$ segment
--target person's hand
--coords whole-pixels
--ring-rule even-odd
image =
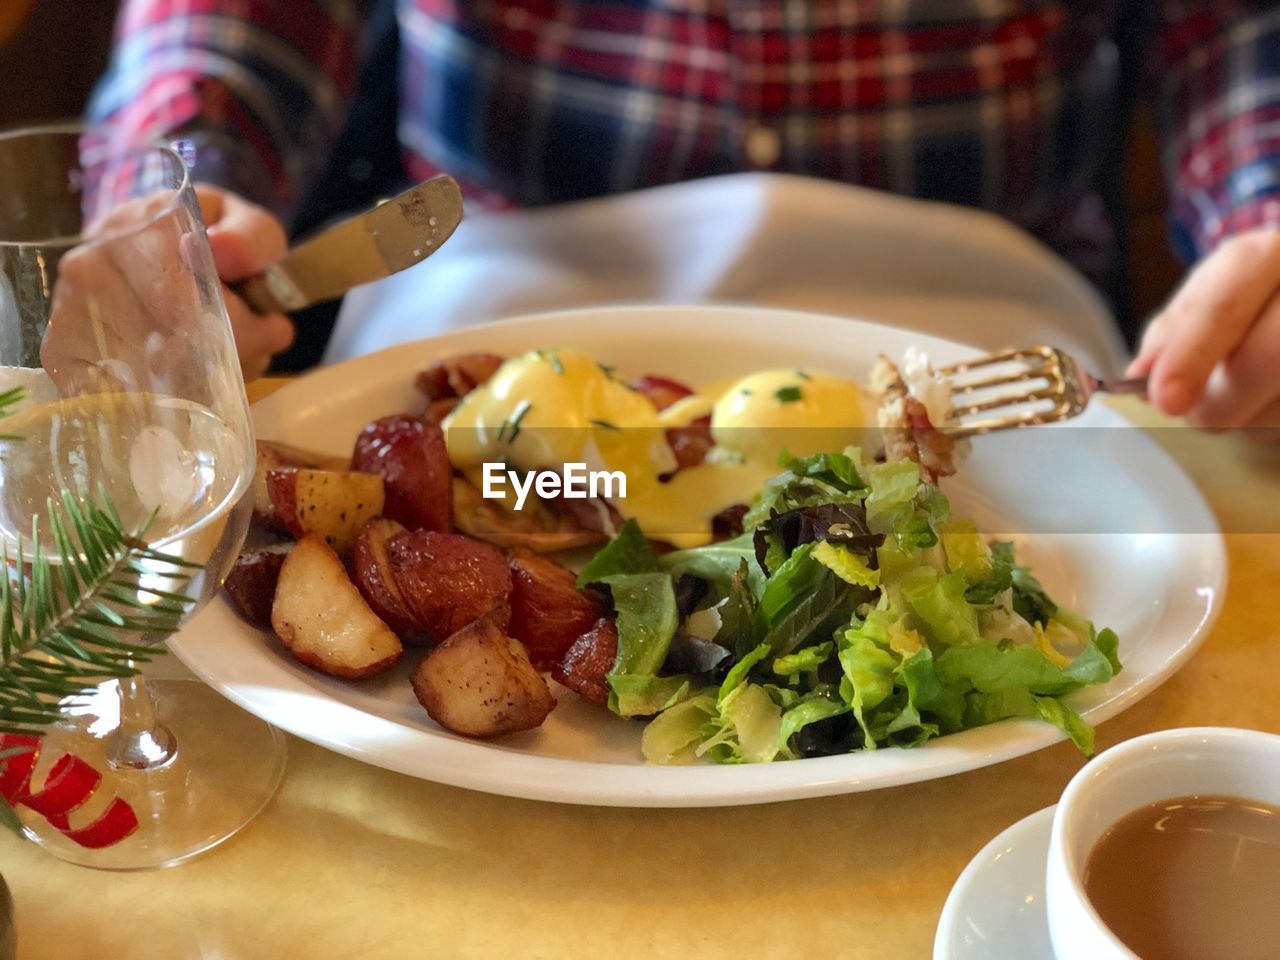
[[[1127,376],[1148,376],[1150,401],[1165,413],[1184,416],[1193,425],[1210,429],[1248,428],[1249,437],[1266,442],[1280,441],[1280,231],[1256,230],[1231,237],[1197,265],[1174,296],[1146,330],[1138,355],[1127,370]]]
[[[258,274],[284,257],[287,249],[286,233],[280,223],[270,212],[227,191],[207,185],[196,185],[196,192],[207,229],[209,244],[218,274],[224,285],[223,293],[230,319],[245,380],[251,380],[265,373],[274,355],[288,348],[294,337],[294,327],[284,314],[258,315],[227,286]]]
[[[48,321],[40,346],[40,362],[60,392],[67,395],[102,389],[161,389],[179,395],[190,395],[192,386],[169,382],[190,372],[190,363],[174,363],[176,354],[213,342],[197,328],[207,322],[220,322],[200,309],[207,299],[197,280],[206,266],[191,215],[165,190],[119,204],[85,229],[85,241],[59,258],[50,300]],[[285,253],[284,230],[268,212],[224,191],[201,187],[199,193],[215,268],[224,283],[256,274]],[[292,324],[283,315],[258,316],[227,288],[223,290],[245,380],[264,373],[273,355],[288,346],[293,337]],[[234,358],[205,358],[223,367]]]

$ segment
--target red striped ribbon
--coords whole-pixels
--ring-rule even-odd
[[[72,754],[64,754],[55,761],[41,789],[35,792],[30,791],[30,781],[41,751],[41,738],[29,735],[0,734],[0,751],[18,749],[23,751],[0,760],[0,795],[12,806],[23,805],[39,814],[69,839],[83,847],[97,849],[117,843],[137,830],[138,820],[131,806],[119,797],[114,797],[103,812],[90,824],[76,829],[70,828],[69,815],[94,795],[102,781],[101,774],[87,762]]]

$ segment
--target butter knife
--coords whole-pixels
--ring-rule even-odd
[[[340,297],[353,287],[402,271],[431,255],[452,235],[462,216],[462,197],[456,181],[447,176],[439,176],[413,187],[367,211],[333,225],[289,251],[283,260],[233,288],[259,314],[297,311],[314,304]]]

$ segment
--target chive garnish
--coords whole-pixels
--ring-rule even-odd
[[[564,368],[562,362],[559,357],[558,350],[552,348],[537,351],[539,356],[549,362],[555,372],[559,375],[564,375]]]
[[[499,428],[497,437],[500,442],[504,440],[509,444],[514,443],[520,431],[521,422],[530,410],[532,405],[529,401],[522,401],[517,407],[511,418],[503,421]]]

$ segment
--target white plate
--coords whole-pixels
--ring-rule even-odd
[[[1053,960],[1054,955],[1049,933],[1045,901],[1047,860],[1055,805],[1032,814],[1003,831],[975,856],[958,878],[944,906],[935,937],[933,960]]]
[[[361,684],[322,677],[286,656],[275,641],[244,624],[225,601],[216,601],[170,641],[170,647],[196,674],[246,709],[299,736],[366,762],[434,781],[507,795],[552,801],[623,806],[701,806],[745,804],[859,791],[941,777],[1016,757],[1060,741],[1057,729],[1035,721],[1009,721],[939,739],[918,750],[895,749],[764,765],[655,767],[641,762],[639,723],[615,718],[561,689],[558,706],[541,729],[484,744],[445,733],[424,714],[405,679],[410,664]],[[1009,437],[982,440],[960,478],[946,487],[958,509],[990,532],[1060,529],[1062,517],[1090,517],[1085,529],[1145,532],[1036,535],[1019,544],[1021,553],[1060,601],[1120,633],[1125,670],[1106,687],[1083,690],[1072,703],[1096,724],[1130,706],[1180,667],[1192,653],[1218,612],[1225,583],[1225,552],[1211,512],[1189,479],[1150,439],[1105,407],[1085,418],[1096,429],[1076,434],[1068,456],[1015,457],[1023,449]],[[759,309],[626,307],[545,315],[459,331],[328,367],[292,383],[255,406],[254,420],[259,437],[345,454],[364,423],[416,404],[413,375],[434,357],[482,349],[507,354],[552,345],[581,349],[627,374],[660,373],[698,384],[781,364],[840,372],[865,381],[878,353],[898,356],[914,342],[945,363],[971,352],[958,344],[853,320]],[[1195,529],[1209,534],[1161,533]]]

